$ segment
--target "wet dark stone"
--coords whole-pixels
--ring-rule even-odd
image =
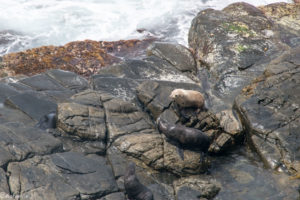
[[[9,195],[10,191],[9,193],[9,188],[7,180],[5,171],[1,168],[0,169],[0,195],[5,195],[3,194]]]
[[[180,188],[179,192],[178,190],[177,193],[177,199],[180,200],[185,200],[189,199],[190,200],[198,200],[201,196],[201,192],[185,186],[185,187]]]
[[[153,44],[152,44],[149,50],[148,49],[148,54],[152,54],[168,62],[172,65],[177,69],[183,72],[189,71],[190,72],[196,72],[196,63],[192,54],[189,49],[188,49],[182,45],[178,44],[162,43],[157,42]]]
[[[6,123],[1,125],[0,126],[0,141],[1,145],[0,149],[1,153],[0,165],[2,166],[6,164],[10,161],[20,161],[32,156],[39,155],[43,155],[48,154],[62,150],[62,143],[57,139],[43,131],[37,128],[26,126],[22,124],[18,123]]]
[[[14,88],[5,83],[0,83],[0,103],[4,103],[4,102],[6,99],[7,98],[11,96],[13,96],[19,94],[19,92]]]
[[[114,193],[107,195],[106,196],[99,199],[100,200],[126,200],[124,193],[120,192],[116,193]]]
[[[56,111],[57,105],[52,101],[51,101],[46,97],[42,97],[37,95],[33,93],[29,94],[30,93],[22,93],[24,94],[20,94],[9,97],[6,101],[5,104],[13,107],[22,111],[28,115],[33,119],[37,121],[38,121],[46,114],[51,112]]]
[[[90,81],[91,88],[98,91],[103,91],[112,95],[118,97],[125,99],[130,100],[135,98],[135,93],[134,88],[137,87],[138,83],[136,80],[129,79],[125,78],[107,77],[103,77],[102,75],[96,75],[92,77]]]
[[[41,91],[51,90],[54,91],[62,91],[67,89],[65,88],[53,79],[48,76],[45,74],[39,74],[34,76],[33,76],[23,79],[18,82],[20,82],[34,89],[34,90]]]
[[[296,133],[299,128],[300,114],[299,110],[300,102],[300,61],[299,56],[300,52],[300,48],[296,48],[275,59],[267,68],[262,76],[243,89],[239,96],[235,99],[236,108],[240,115],[244,124],[247,129],[249,138],[253,146],[265,162],[266,165],[277,170],[278,165],[284,165],[289,167],[292,173],[295,170],[300,171],[299,167],[293,166],[293,163],[299,162],[300,155],[299,148],[299,138]]]
[[[54,69],[56,70],[50,70],[45,73],[47,75],[58,82],[59,83],[64,87],[76,92],[78,92],[86,89],[90,86],[88,86],[88,81],[84,78],[80,76],[73,72],[66,71],[60,70]]]
[[[37,157],[18,163],[10,163],[8,166],[8,170],[10,174],[9,181],[12,194],[17,195],[25,196],[31,199],[44,199],[41,197],[46,197],[50,200],[59,199],[92,199],[99,198],[111,193],[117,192],[117,186],[113,176],[109,165],[106,164],[106,159],[96,155],[91,155],[85,156],[81,153],[68,152],[64,153],[60,153],[42,157]],[[17,188],[21,186],[20,190]]]

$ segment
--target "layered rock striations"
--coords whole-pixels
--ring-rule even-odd
[[[299,4],[273,4],[257,8],[245,3],[235,3],[219,11],[208,9],[202,11],[194,18],[189,34],[190,49],[178,44],[154,43],[147,50],[147,56],[138,50],[130,52],[136,48],[144,49],[149,43],[135,40],[110,43],[93,41],[73,42],[61,47],[43,47],[6,55],[2,58],[0,69],[20,76],[2,78],[0,82],[0,186],[0,199],[115,199],[126,200],[123,176],[128,163],[134,161],[137,165],[136,173],[141,183],[151,190],[155,200],[166,199],[210,199],[255,198],[294,199],[298,196],[299,158],[298,152],[299,104],[300,31],[298,26],[300,21]],[[159,117],[171,124],[179,124],[200,130],[211,139],[207,156],[196,149],[184,147],[169,139],[158,131],[156,122]],[[205,96],[205,109],[188,108],[181,110],[169,96],[173,90],[178,88],[199,91]],[[57,128],[42,130],[37,127],[38,122],[50,113],[55,116]],[[267,167],[284,173],[279,177],[261,167],[260,158]],[[247,157],[232,152],[243,148],[248,150]],[[132,57],[122,61],[119,57]],[[252,151],[242,146],[251,147]]]

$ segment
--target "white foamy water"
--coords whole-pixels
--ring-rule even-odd
[[[201,10],[207,8],[221,9],[231,3],[239,1],[237,0],[170,0],[166,1],[156,0],[0,0],[0,55],[7,53],[44,45],[62,45],[68,42],[87,39],[111,41],[115,40],[136,38],[140,39],[149,36],[154,36],[166,41],[172,41],[187,45],[187,34],[192,18]],[[278,0],[243,0],[245,2],[257,5],[279,2]],[[137,32],[136,29],[143,29],[148,30],[141,33]],[[280,0],[286,2],[291,2],[291,0]]]

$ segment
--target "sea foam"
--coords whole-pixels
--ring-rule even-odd
[[[187,36],[191,21],[197,13],[203,9],[208,8],[221,9],[231,3],[239,1],[237,0],[172,0],[168,1],[154,0],[42,0],[11,0],[7,1],[1,0],[0,7],[0,55],[7,53],[44,45],[62,45],[68,42],[87,39],[111,41],[116,40],[137,38],[139,39],[151,36],[157,37],[162,40],[175,42],[187,45]],[[243,0],[246,2],[256,5],[278,2],[278,0]],[[285,2],[291,2],[291,0],[285,0]],[[142,31],[138,32],[137,29],[147,31]]]

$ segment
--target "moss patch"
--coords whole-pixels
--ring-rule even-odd
[[[250,30],[248,26],[245,24],[240,22],[236,22],[228,23],[230,22],[226,22],[222,24],[222,27],[228,32],[233,32],[246,37],[253,36],[255,35],[254,31]]]
[[[249,46],[240,44],[236,46],[236,50],[240,53],[250,48]]]

